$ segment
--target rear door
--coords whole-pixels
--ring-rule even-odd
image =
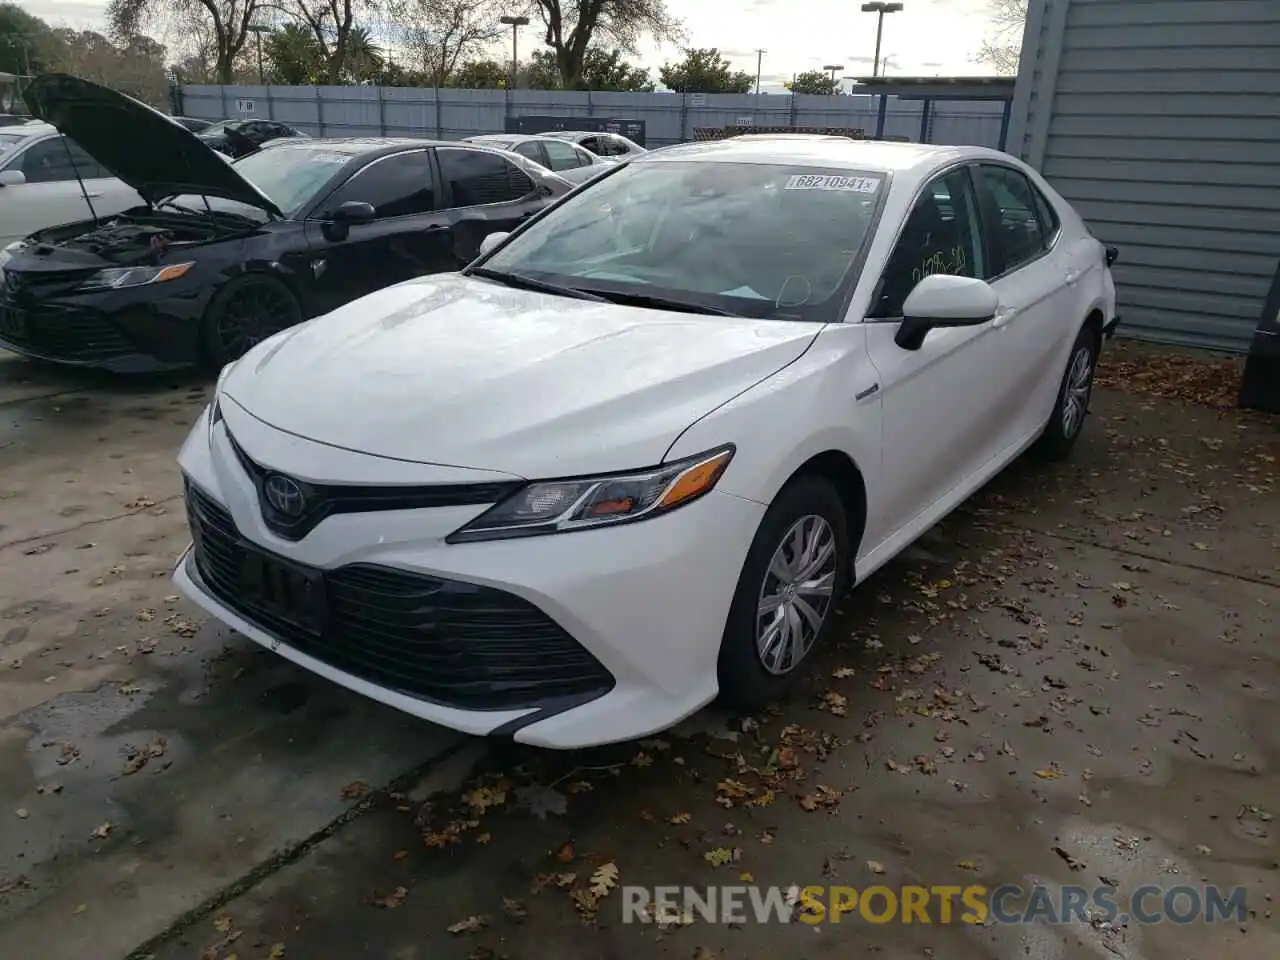
[[[56,134],[36,141],[6,159],[1,169],[22,171],[26,183],[0,187],[0,241],[7,243],[41,229],[90,218],[91,212],[85,197],[86,192],[98,216],[112,215],[144,202],[131,187],[110,175],[77,144]],[[77,173],[84,181],[84,192],[77,180]]]
[[[425,147],[382,156],[363,166],[330,194],[308,219],[306,231],[312,254],[312,271],[315,296],[314,313],[325,312],[372,291],[425,274],[454,269],[448,216],[441,208],[439,182],[431,150]],[[376,218],[371,222],[349,224],[345,236],[333,222],[335,212],[343,203],[353,201],[373,204]]]
[[[464,266],[478,255],[480,241],[489,233],[510,231],[540,210],[546,201],[531,177],[499,153],[460,146],[435,147],[452,234],[453,270]]]
[[[1000,310],[994,322],[1001,355],[1001,381],[991,386],[1002,393],[1010,443],[1041,427],[1052,409],[1062,372],[1060,368],[1064,341],[1073,341],[1083,317],[1073,316],[1074,289],[1072,285],[1070,255],[1061,241],[1062,230],[1050,206],[1024,173],[1009,164],[983,163],[976,168],[993,264],[989,280],[1000,299]]]

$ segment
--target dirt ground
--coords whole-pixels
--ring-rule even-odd
[[[1268,958],[1280,957],[1280,924],[1271,914],[1280,879],[1274,812],[1280,813],[1280,488],[1280,421],[1213,409],[1217,378],[1163,354],[1120,349],[1106,381],[1143,390],[1100,389],[1076,459],[1055,469],[1018,463],[846,602],[837,638],[793,701],[753,719],[706,711],[669,735],[622,748],[550,754],[465,738],[395,714],[311,677],[202,618],[174,595],[168,573],[186,538],[174,453],[209,391],[199,380],[120,381],[59,373],[0,355],[0,958],[34,958],[372,958],[857,957],[1014,960]],[[624,923],[623,886],[880,885],[1115,885],[1124,894],[1144,884],[1245,887],[1247,918],[1227,923],[873,924],[855,915],[833,922],[720,923],[669,913],[662,924]],[[1135,377],[1155,364],[1174,374]]]

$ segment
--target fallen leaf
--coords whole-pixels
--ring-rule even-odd
[[[510,919],[516,922],[520,922],[527,918],[528,913],[527,908],[523,902],[519,900],[507,897],[502,897],[503,912]]]
[[[407,888],[401,886],[396,888],[393,892],[384,896],[373,896],[370,901],[373,906],[383,909],[395,909],[402,905],[406,898],[408,893]]]
[[[284,942],[277,942],[272,944],[267,956],[267,960],[283,960],[286,953],[286,948]]]
[[[971,871],[977,871],[979,868],[976,862],[969,860],[962,860],[957,863],[958,868]]]
[[[565,842],[558,850],[555,855],[557,860],[564,863],[570,863],[574,861],[575,857],[574,847],[572,842]]]
[[[114,825],[109,821],[101,824],[93,830],[90,835],[90,839],[106,839],[112,830]]]
[[[603,898],[616,886],[619,874],[617,866],[612,862],[607,862],[600,865],[592,874],[590,878],[590,892],[598,899]]]
[[[362,780],[355,780],[342,788],[341,793],[341,798],[347,800],[358,799],[366,795],[370,790],[369,784]]]
[[[29,811],[25,808],[19,808],[15,810],[15,816],[20,819],[25,819],[29,817]]]
[[[875,874],[884,874],[886,871],[884,866],[880,862],[873,860],[866,861],[866,868]]]
[[[856,669],[849,667],[840,667],[832,672],[831,676],[836,679],[844,679],[852,677],[856,675]]]
[[[485,928],[488,924],[488,918],[481,915],[472,915],[447,927],[447,931],[455,935],[469,934],[477,932]]]
[[[691,819],[691,814],[684,812],[674,814],[668,818],[669,824],[678,825],[689,823]]]
[[[719,847],[708,851],[703,854],[704,859],[713,866],[721,866],[735,861],[740,858],[741,851],[736,848],[732,850],[723,847]]]
[[[482,786],[463,795],[462,799],[471,809],[473,815],[479,815],[490,809],[505,804],[507,796],[506,789],[500,786]]]
[[[1054,768],[1041,768],[1034,771],[1036,777],[1043,780],[1054,780],[1062,778],[1064,774],[1061,770]]]

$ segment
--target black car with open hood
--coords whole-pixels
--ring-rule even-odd
[[[0,346],[36,358],[124,372],[227,362],[274,332],[385,286],[430,273],[457,270],[475,257],[483,235],[512,229],[571,188],[565,181],[517,156],[473,145],[418,140],[297,138],[278,141],[232,164],[178,122],[117,91],[65,74],[45,74],[30,82],[23,96],[33,116],[51,123],[142,196],[146,204],[118,215],[47,228],[0,251]]]
[[[55,362],[127,372],[196,365],[221,366],[275,332],[392,284],[426,274],[457,270],[475,258],[485,234],[513,229],[571,189],[570,184],[519,156],[469,144],[413,140],[281,140],[233,163],[208,147],[179,123],[122,93],[64,74],[45,74],[30,83],[23,95],[32,114],[52,124],[140,194],[147,204],[114,216],[47,228],[0,251],[0,348]]]

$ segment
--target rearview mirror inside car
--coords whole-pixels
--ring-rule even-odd
[[[895,343],[903,349],[919,350],[929,331],[935,328],[977,326],[991,321],[999,308],[998,295],[988,283],[980,279],[942,274],[935,274],[922,279],[907,297],[903,307],[904,318],[895,335]]]

